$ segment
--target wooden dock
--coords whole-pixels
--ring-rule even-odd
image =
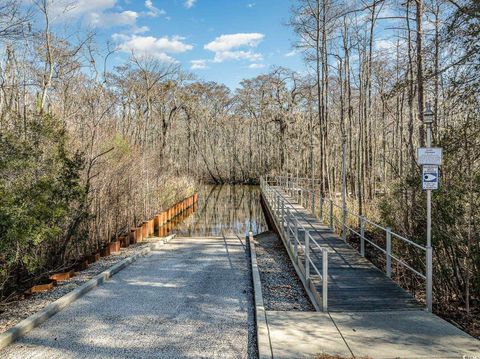
[[[422,305],[407,292],[361,255],[356,250],[346,243],[299,204],[280,187],[272,186],[270,187],[279,193],[294,217],[304,229],[308,231],[319,246],[310,243],[310,257],[317,268],[322,268],[322,249],[326,248],[328,252],[328,311],[333,312],[383,311],[400,310],[414,310],[423,309]],[[322,292],[322,282],[312,273],[311,281],[320,297]],[[289,240],[286,236],[287,231],[285,227],[277,229],[285,243]],[[304,260],[303,251],[299,251],[298,259],[299,267],[304,269]],[[298,236],[301,243],[305,244],[305,232],[301,229]],[[278,216],[280,209],[273,210],[270,206],[267,206],[269,211],[276,211],[270,215]],[[292,245],[289,253],[293,256]],[[292,243],[292,235],[289,239]]]
[[[427,310],[425,305],[417,301],[383,272],[363,257],[287,193],[285,188],[262,179],[262,204],[271,229],[275,231],[285,246],[288,254],[317,312],[289,312],[265,311],[273,358],[315,357],[320,353],[342,357],[394,358],[417,359],[475,357],[480,353],[479,341]],[[290,193],[295,196],[295,191],[290,189]]]

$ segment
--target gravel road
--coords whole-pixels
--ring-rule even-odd
[[[255,246],[257,257],[257,262],[260,274],[265,309],[273,311],[315,311],[315,310],[297,274],[281,240],[274,232],[265,232],[255,236]]]
[[[237,238],[175,238],[169,244],[141,259],[119,273],[104,285],[92,291],[12,345],[0,351],[0,358],[183,358],[253,358],[256,354],[250,280],[246,255],[245,242]]]

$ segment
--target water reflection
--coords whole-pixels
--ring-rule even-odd
[[[260,205],[260,188],[257,186],[235,185],[224,185],[220,186],[202,185],[199,189],[199,197],[198,206],[195,212],[176,227],[173,232],[180,236],[200,237],[215,236],[232,236],[237,235],[244,237],[250,230],[255,234],[260,233],[268,229]]]

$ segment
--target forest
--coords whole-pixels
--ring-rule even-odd
[[[291,175],[317,179],[321,196],[337,198],[342,184],[342,142],[346,140],[346,170],[348,203],[357,213],[390,225],[393,230],[417,242],[425,243],[425,195],[422,191],[415,149],[425,145],[424,110],[428,101],[434,113],[433,144],[444,149],[440,189],[433,193],[434,311],[449,318],[473,333],[480,331],[480,3],[475,0],[294,0],[288,24],[297,35],[292,49],[303,57],[306,69],[300,73],[284,67],[273,67],[260,76],[244,79],[235,90],[223,84],[201,80],[180,65],[133,53],[123,65],[108,66],[117,49],[113,44],[99,43],[94,31],[61,36],[51,30],[50,0],[35,0],[28,8],[21,0],[1,0],[0,11],[0,296],[5,302],[34,279],[67,264],[159,210],[190,194],[198,182],[257,184],[261,175]],[[379,32],[389,32],[388,42]]]

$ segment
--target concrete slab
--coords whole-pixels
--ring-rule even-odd
[[[326,354],[343,356],[347,358],[351,358],[351,353],[345,343],[331,319],[327,313],[313,312],[289,312],[267,311],[266,314],[273,354],[274,359],[299,358],[310,358],[320,354]]]
[[[442,319],[430,313],[418,309],[417,311],[366,312],[344,313],[329,313],[356,357],[385,358],[464,358],[480,357],[480,341],[474,338]]]

